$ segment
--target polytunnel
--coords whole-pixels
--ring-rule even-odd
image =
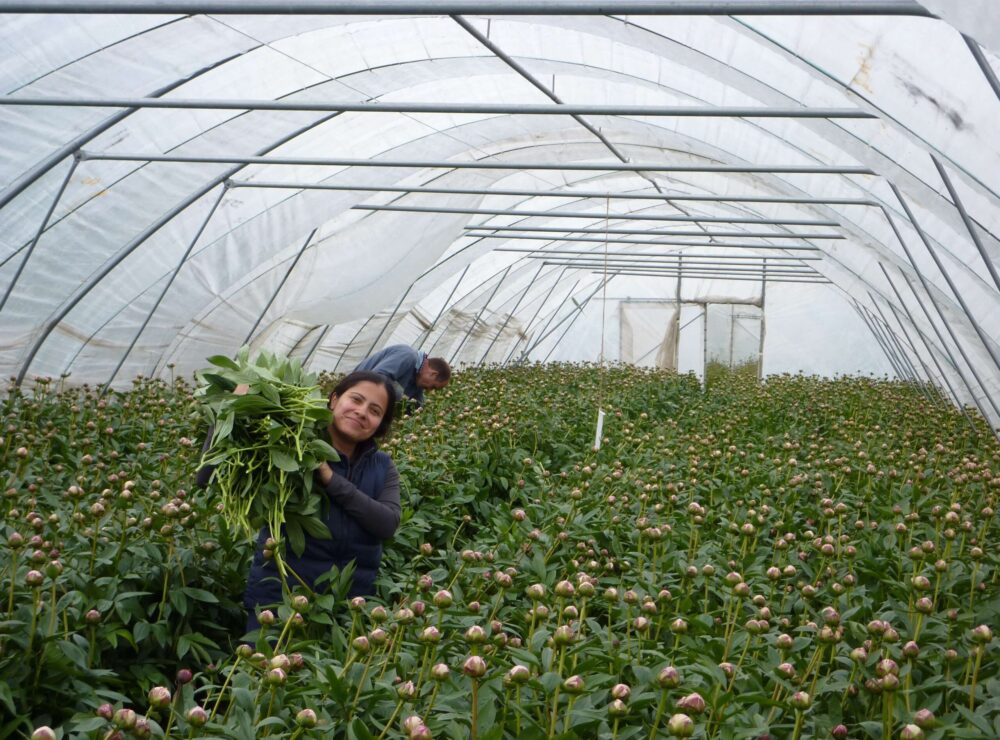
[[[1000,18],[990,2],[742,1],[426,0],[353,2],[240,0],[1,0],[0,196],[0,369],[20,381],[46,375],[122,387],[137,375],[188,373],[244,344],[298,356],[313,370],[345,371],[378,347],[404,342],[461,365],[547,361],[618,361],[704,373],[707,363],[755,364],[759,373],[875,373],[916,381],[1000,424],[1000,230]]]

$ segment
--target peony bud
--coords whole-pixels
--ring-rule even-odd
[[[675,737],[691,737],[694,733],[695,725],[693,720],[687,714],[679,713],[671,716],[667,724],[667,729],[670,734]]]
[[[462,669],[463,673],[473,678],[480,678],[486,674],[487,666],[482,657],[478,656],[470,656],[464,661]]]
[[[299,727],[308,729],[313,728],[316,726],[318,719],[315,711],[309,708],[305,708],[296,713],[296,722]]]

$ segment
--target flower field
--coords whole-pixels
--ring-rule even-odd
[[[528,366],[466,370],[398,426],[387,444],[404,482],[402,526],[384,553],[377,598],[344,600],[349,573],[330,573],[328,593],[301,593],[261,615],[264,632],[254,644],[242,644],[242,593],[253,545],[226,527],[213,491],[193,487],[204,431],[190,383],[136,379],[129,392],[106,395],[41,379],[29,390],[9,389],[2,403],[3,500],[0,539],[0,737],[453,738],[991,738],[1000,737],[1000,575],[1000,527],[995,513],[1000,486],[1000,449],[990,432],[916,386],[874,379],[775,377],[764,383],[725,372],[704,392],[694,378],[622,367]],[[597,405],[607,412],[602,449],[592,450]]]

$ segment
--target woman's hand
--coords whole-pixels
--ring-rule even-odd
[[[334,474],[332,469],[327,462],[323,462],[315,471],[315,476],[320,483],[324,486],[328,485]]]

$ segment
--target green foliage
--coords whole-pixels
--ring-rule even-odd
[[[526,738],[665,737],[670,715],[688,712],[701,738],[826,737],[841,723],[853,738],[893,738],[930,711],[927,739],[992,737],[1000,733],[1000,667],[996,640],[979,626],[1000,624],[997,504],[1000,450],[980,418],[975,433],[956,409],[929,402],[917,386],[869,378],[767,378],[722,371],[705,393],[693,377],[624,367],[526,366],[467,370],[399,425],[387,446],[400,470],[405,487],[403,525],[386,547],[375,598],[347,603],[351,567],[324,576],[327,591],[274,605],[272,620],[242,648],[242,594],[252,546],[217,510],[218,494],[190,490],[205,422],[189,385],[137,379],[131,391],[100,399],[92,388],[70,389],[42,381],[29,392],[11,389],[2,404],[6,427],[0,445],[7,486],[0,510],[0,736],[25,737],[38,725],[51,725],[66,737],[103,738],[116,729],[113,711],[130,708],[140,715],[133,735],[310,738],[406,738],[408,717],[416,716],[439,738]],[[591,449],[598,405],[608,413],[601,450]],[[621,683],[629,688],[620,717],[611,711]],[[803,690],[811,696],[808,708],[797,711],[790,698]],[[703,714],[685,707],[694,692],[707,704]],[[147,694],[154,687],[171,692],[165,707]],[[669,666],[677,670],[676,687],[660,685]],[[191,682],[177,682],[179,668],[192,670]]]
[[[264,526],[277,541],[285,523],[289,542],[295,554],[303,554],[306,533],[317,538],[330,538],[321,516],[322,495],[314,491],[313,471],[323,462],[338,460],[337,453],[322,436],[332,416],[313,375],[304,373],[299,362],[263,352],[252,362],[245,346],[234,360],[218,355],[207,360],[219,369],[213,372],[202,371],[198,374],[203,384],[195,392],[213,433],[202,462],[215,468],[211,483],[220,493],[223,517],[229,526],[252,541]],[[275,557],[281,569],[281,543],[277,543]],[[243,386],[246,393],[236,394],[237,386]]]

